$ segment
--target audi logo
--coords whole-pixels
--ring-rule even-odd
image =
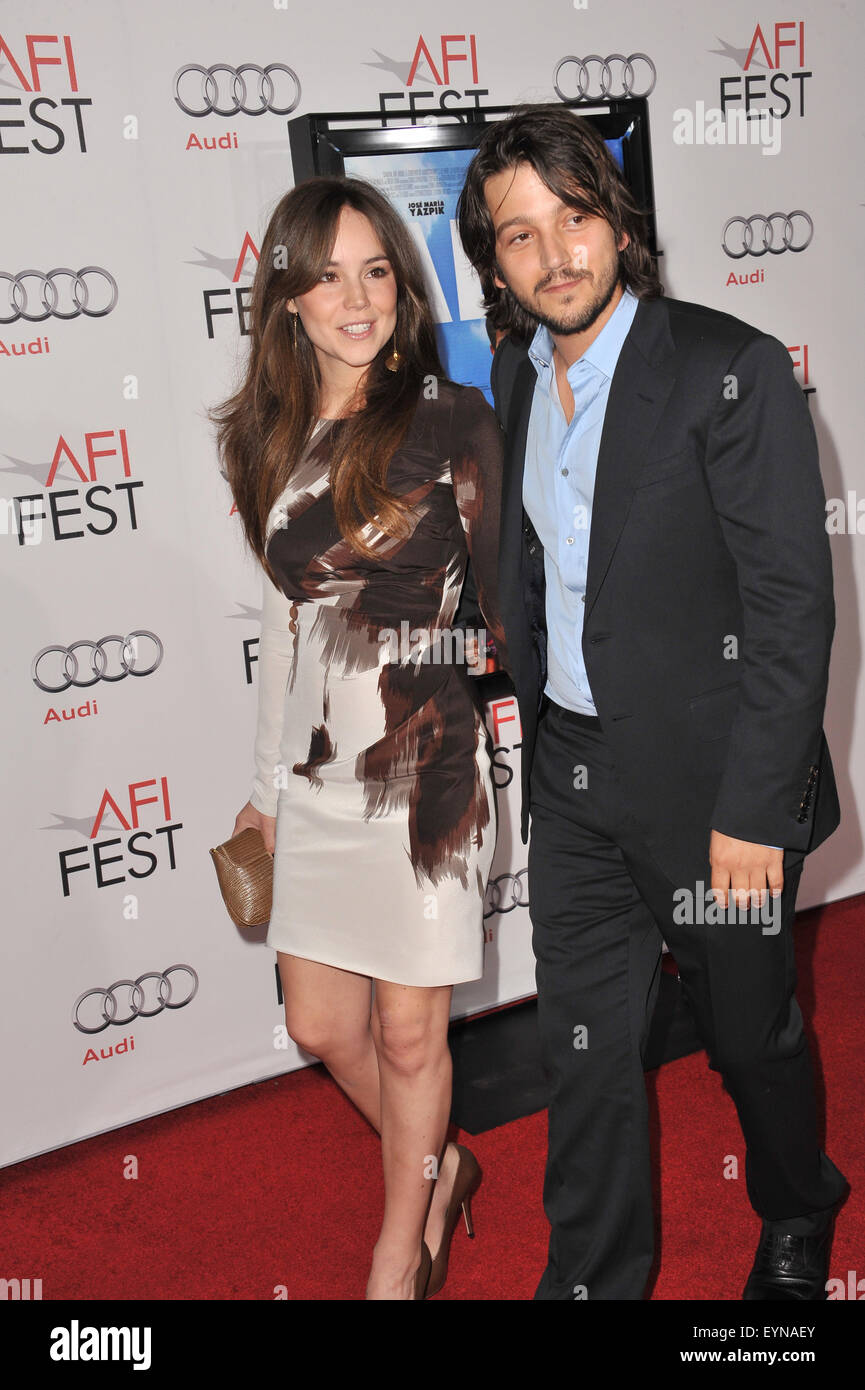
[[[283,63],[272,63],[263,68],[253,63],[245,63],[236,68],[220,63],[207,67],[189,64],[177,71],[174,80],[174,100],[188,116],[197,117],[209,115],[233,116],[239,113],[256,116],[269,112],[273,114],[286,115],[293,111],[300,102],[301,88],[296,73]],[[192,73],[200,75],[198,105],[188,106],[181,96],[180,88],[182,79]],[[288,105],[275,105],[276,85],[271,75],[274,71],[285,74],[282,85],[287,81],[293,91]],[[227,105],[218,104],[219,84],[217,76],[221,73],[231,76],[230,99]],[[257,105],[247,105],[248,88],[244,73],[258,73]],[[185,96],[190,97],[190,78],[185,82]]]
[[[137,630],[125,636],[111,634],[95,642],[85,639],[75,642],[69,646],[51,645],[42,648],[34,659],[31,669],[32,679],[39,689],[52,694],[59,693],[74,685],[80,688],[90,687],[99,681],[114,682],[124,679],[127,675],[144,676],[151,674],[161,663],[164,651],[163,645],[156,634],[147,630]],[[79,663],[75,652],[86,648],[90,653],[89,663],[91,675],[87,678],[79,678]],[[140,664],[139,638],[148,639],[153,645],[149,665]],[[60,683],[49,683],[46,677],[50,678],[44,659],[57,653],[63,662],[46,663],[48,667],[60,665],[53,678]],[[110,658],[106,647],[117,643],[116,662],[117,669],[108,672]]]
[[[176,964],[161,972],[147,972],[135,980],[127,979],[114,982],[110,987],[87,990],[78,997],[72,1011],[72,1022],[79,1031],[86,1034],[100,1033],[111,1024],[121,1027],[126,1026],[135,1018],[153,1017],[164,1009],[178,1009],[186,1006],[198,992],[199,978],[195,970],[188,965]],[[79,1011],[84,1000],[98,997],[103,1001],[98,1011],[91,1005],[84,1014],[93,1014],[102,1021],[91,1027],[81,1021]],[[176,972],[186,972],[190,978],[186,985],[186,998],[175,998],[170,976]],[[123,1016],[118,1016],[119,1004],[117,994],[118,990],[129,990],[125,1007],[128,1012]],[[155,995],[149,1007],[145,1008],[145,981],[159,982],[149,992]]]
[[[654,64],[650,57],[643,53],[633,53],[628,56],[615,53],[604,58],[599,55],[589,55],[583,59],[569,54],[559,60],[554,72],[554,88],[561,101],[605,98],[610,97],[647,97],[653,91],[657,76]],[[559,85],[559,75],[566,65],[573,65],[576,69],[576,92],[570,95],[566,94]],[[621,65],[616,72],[612,71],[614,64]],[[591,71],[591,65],[597,65],[598,71]],[[597,84],[598,90],[591,90]]]
[[[485,920],[496,913],[508,913],[518,907],[529,907],[527,879],[527,867],[515,874],[504,874],[489,880],[485,895],[483,916]]]
[[[51,316],[60,319],[72,319],[81,314],[93,317],[105,316],[113,310],[118,300],[118,287],[112,275],[105,269],[95,266],[86,266],[77,271],[64,267],[57,267],[46,273],[36,269],[23,270],[14,275],[0,271],[0,279],[10,283],[11,288],[8,293],[10,316],[0,315],[0,324],[15,323],[19,318],[32,322],[39,322]],[[102,278],[108,288],[101,291],[101,297],[109,296],[109,302],[99,307],[90,303],[91,289],[86,280],[88,276]],[[41,281],[41,312],[30,313],[30,294],[24,282],[30,279]],[[55,277],[67,277],[71,282],[69,297],[73,308],[59,309],[61,294]]]
[[[722,235],[722,248],[729,257],[736,259],[749,255],[758,257],[767,253],[779,255],[786,251],[800,252],[807,248],[813,238],[813,222],[809,215],[801,209],[789,213],[775,212],[766,216],[759,214],[746,218],[739,216],[732,217],[725,223]],[[797,228],[796,219],[800,222]]]

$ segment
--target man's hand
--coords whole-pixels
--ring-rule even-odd
[[[726,909],[728,902],[728,890],[732,891],[735,905],[740,908],[751,906],[763,907],[766,902],[767,887],[773,897],[780,895],[783,888],[783,850],[733,838],[712,829],[710,839],[711,886],[717,903]]]

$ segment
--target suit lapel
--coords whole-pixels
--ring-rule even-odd
[[[596,600],[626,520],[647,450],[675,381],[672,359],[675,351],[664,300],[641,300],[620,354],[610,388],[599,451],[593,502],[587,573],[586,614],[587,618]]]

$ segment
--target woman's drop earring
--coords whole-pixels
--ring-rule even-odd
[[[396,347],[395,334],[394,330],[394,346],[392,352],[389,357],[385,359],[385,366],[389,371],[394,373],[398,371],[401,364],[402,359]]]
[[[293,345],[295,352],[297,348],[297,323],[299,315],[297,311],[293,312]]]

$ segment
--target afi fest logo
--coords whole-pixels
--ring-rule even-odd
[[[89,843],[61,850],[58,859],[63,897],[70,897],[74,876],[84,874],[99,889],[148,878],[159,869],[167,857],[170,872],[176,869],[174,834],[184,827],[181,822],[173,822],[167,776],[160,776],[129,784],[116,795],[108,788],[104,789],[95,818],[78,819],[54,814],[58,824],[50,828],[72,831],[86,838]],[[131,919],[137,917],[137,899],[131,893],[123,910]],[[153,828],[144,828],[140,814],[147,807],[146,818]],[[115,826],[119,828],[120,834],[111,833]]]
[[[496,789],[501,791],[511,783],[514,777],[514,770],[509,756],[520,751],[522,743],[522,733],[516,696],[511,695],[485,702],[485,720],[493,741],[492,773]]]
[[[420,34],[411,56],[405,59],[395,58],[373,48],[377,61],[367,61],[365,65],[393,75],[403,86],[402,90],[379,91],[379,105],[382,117],[382,126],[386,128],[389,104],[399,106],[404,114],[406,99],[412,123],[436,124],[441,114],[460,121],[460,112],[476,110],[480,108],[480,98],[489,94],[489,89],[480,86],[476,36],[472,34],[446,34],[434,36]],[[455,81],[466,86],[453,85]]]
[[[250,234],[245,232],[237,257],[221,258],[196,246],[201,260],[186,262],[217,273],[229,281],[230,287],[209,288],[201,291],[207,339],[212,341],[215,337],[218,322],[227,318],[237,325],[240,336],[248,336],[251,332],[248,321],[252,290],[252,280],[261,255]],[[248,268],[248,257],[252,263]],[[240,280],[248,282],[241,285]]]
[[[44,489],[0,500],[0,518],[7,533],[14,528],[20,546],[38,546],[43,540],[64,541],[109,535],[120,528],[135,532],[138,527],[135,492],[144,486],[143,481],[134,479],[126,428],[88,431],[80,438],[59,436],[53,450]],[[34,464],[6,455],[12,467],[6,471],[28,472],[36,483],[45,468],[44,463]],[[100,480],[100,475],[113,477],[111,482]]]
[[[722,47],[710,51],[735,62],[740,72],[720,78],[719,101],[721,113],[725,115],[729,106],[742,106],[748,119],[762,122],[767,111],[781,121],[791,115],[805,117],[805,83],[814,73],[805,69],[805,23],[801,20],[783,20],[768,24],[757,23],[746,46],[742,49],[719,38]]]
[[[806,402],[810,405],[810,396],[816,392],[816,387],[811,382],[809,363],[809,346],[806,342],[798,345],[788,345],[788,350],[790,354],[794,370],[801,372],[801,388],[806,398]]]
[[[0,35],[0,85],[7,90],[20,91],[21,95],[0,97],[3,117],[0,121],[0,154],[28,155],[32,153],[52,155],[62,153],[67,147],[81,153],[87,153],[84,108],[92,105],[92,99],[80,95],[73,45],[69,35],[45,34],[9,36],[8,32]]]

